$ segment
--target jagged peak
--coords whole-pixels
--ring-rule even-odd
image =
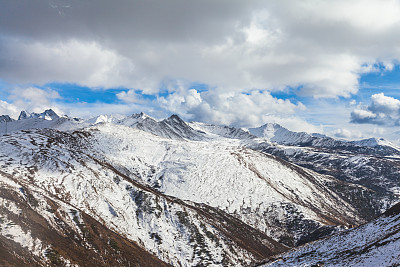
[[[143,112],[139,112],[141,113],[135,113],[129,116],[131,118],[139,120],[137,121],[142,121],[148,119],[156,121],[155,119]]]
[[[10,122],[14,120],[8,115],[0,115],[0,123],[9,122]]]
[[[262,128],[272,128],[270,127],[277,128],[284,128],[284,127],[277,123],[266,123],[263,125],[259,127]]]
[[[172,115],[168,118],[163,121],[169,122],[167,121],[172,121],[180,123],[182,123],[186,124],[186,122],[177,115],[175,114]]]
[[[24,110],[20,112],[18,119],[19,120],[34,118],[39,118],[47,120],[54,120],[60,118],[60,117],[55,111],[51,109],[48,109],[41,113],[34,113],[36,112],[30,113]]]
[[[44,111],[43,114],[54,115],[58,116],[58,115],[55,111],[51,109],[48,109]]]
[[[21,111],[19,116],[18,119],[18,120],[27,119],[29,116],[30,115],[27,111],[23,110],[24,111]]]

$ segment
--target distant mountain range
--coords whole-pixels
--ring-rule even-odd
[[[0,265],[70,265],[87,266],[88,262],[97,266],[196,266],[248,266],[254,264],[279,264],[276,260],[305,264],[327,263],[340,258],[342,252],[323,251],[312,245],[322,243],[348,242],[364,228],[347,229],[370,222],[368,227],[396,237],[394,230],[399,225],[392,215],[375,218],[400,200],[400,149],[390,142],[375,138],[357,141],[342,141],[318,134],[292,132],[277,124],[266,124],[257,128],[244,129],[194,122],[187,123],[177,115],[158,121],[143,113],[126,116],[103,115],[87,120],[57,115],[52,109],[41,113],[21,112],[18,120],[13,120],[7,115],[0,116],[0,246]],[[314,250],[321,258],[300,256]],[[327,237],[307,247],[301,245]],[[397,238],[390,241],[393,246],[400,245]],[[366,248],[372,244],[368,241],[360,244]],[[399,257],[400,252],[394,251],[390,255]]]

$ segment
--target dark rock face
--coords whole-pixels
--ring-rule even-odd
[[[21,111],[20,116],[19,114],[18,120],[28,119],[27,118],[29,117],[26,111]]]
[[[82,266],[170,266],[152,255],[136,244],[109,229],[83,212],[70,207],[66,214],[64,209],[60,207],[60,203],[44,196],[46,202],[49,206],[48,210],[54,216],[50,219],[37,211],[36,207],[40,201],[27,190],[23,190],[27,198],[23,198],[20,194],[7,188],[0,188],[0,197],[3,201],[21,209],[19,216],[7,210],[5,206],[0,206],[1,219],[19,226],[24,232],[29,233],[33,240],[41,240],[41,243],[47,247],[44,252],[44,257],[40,255],[34,255],[25,247],[0,235],[0,262],[2,266],[42,266],[48,264],[56,266],[63,265],[68,262]],[[73,220],[69,222],[67,218],[71,216]]]
[[[383,216],[392,216],[399,215],[400,213],[400,202],[398,203],[389,209],[384,213],[383,212]]]

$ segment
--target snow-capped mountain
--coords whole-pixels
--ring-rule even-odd
[[[369,143],[363,145],[364,142],[351,141],[338,146],[334,146],[329,148],[316,146],[302,146],[272,145],[268,143],[261,143],[253,146],[253,149],[265,152],[276,156],[287,161],[325,175],[330,175],[345,182],[361,185],[369,189],[368,195],[362,194],[355,197],[345,193],[343,196],[348,198],[355,205],[360,205],[359,207],[370,220],[400,200],[400,190],[399,177],[400,169],[399,165],[400,157],[400,152],[394,146],[380,143],[374,146]]]
[[[248,131],[253,135],[259,137],[264,138],[272,142],[275,142],[279,144],[292,145],[306,145],[313,144],[313,145],[330,143],[335,140],[324,135],[318,134],[311,134],[303,132],[294,132],[287,129],[278,124],[274,123],[268,123],[264,125],[256,128],[249,128]]]
[[[51,113],[43,116],[22,115],[20,120],[8,122],[8,134],[0,136],[0,247],[10,246],[21,256],[12,258],[15,264],[22,262],[39,265],[54,263],[85,265],[84,261],[94,256],[99,266],[136,264],[158,266],[162,264],[189,266],[197,265],[234,266],[246,266],[286,251],[290,248],[339,232],[348,227],[361,224],[374,217],[386,206],[400,199],[395,190],[400,169],[392,168],[393,176],[378,166],[395,167],[398,150],[384,143],[339,141],[325,136],[309,135],[311,142],[298,141],[292,144],[277,141],[278,130],[283,133],[289,131],[277,125],[264,137],[257,131],[193,122],[188,124],[176,115],[158,121],[142,113],[129,116],[101,116],[86,121],[56,116],[51,120],[46,119]],[[382,173],[369,184],[361,182],[371,172]],[[331,147],[316,145],[314,140],[330,140]],[[309,134],[292,132],[278,136],[304,136]],[[62,236],[69,242],[65,247],[57,243]],[[34,227],[31,221],[38,222],[42,226]],[[350,172],[354,166],[359,166],[354,173]],[[6,255],[11,255],[13,250],[7,249]],[[136,252],[128,256],[130,249]]]
[[[173,115],[168,118],[161,121],[157,121],[144,113],[134,114],[117,122],[117,124],[124,125],[132,128],[136,128],[162,137],[174,139],[202,140],[203,138],[202,133],[193,129],[177,115]]]
[[[268,123],[264,125],[256,128],[250,128],[248,129],[250,133],[258,137],[264,138],[270,141],[276,142],[295,143],[308,142],[311,137],[308,133],[297,133],[290,131],[276,123]]]
[[[400,203],[399,203],[374,220],[362,226],[339,233],[329,238],[309,244],[284,254],[276,256],[267,263],[259,265],[264,267],[285,266],[398,266],[400,259]]]
[[[196,203],[168,195],[145,184],[133,173],[129,173],[117,163],[107,162],[108,156],[103,154],[101,147],[106,148],[105,152],[120,139],[109,138],[123,130],[128,133],[124,136],[140,137],[141,141],[148,139],[159,140],[157,136],[135,129],[122,126],[99,125],[82,132],[65,133],[54,130],[38,130],[26,131],[3,137],[0,145],[2,169],[0,173],[2,186],[6,191],[4,198],[9,194],[17,195],[21,199],[27,199],[25,204],[46,219],[50,225],[56,220],[54,226],[62,236],[65,226],[74,214],[66,213],[50,204],[46,199],[57,200],[60,206],[73,206],[79,217],[71,222],[76,224],[77,239],[82,239],[81,246],[98,254],[91,239],[85,237],[85,230],[92,226],[79,220],[81,214],[87,214],[107,228],[130,240],[167,263],[187,265],[210,263],[220,265],[247,265],[253,261],[285,250],[285,246],[278,243],[264,233],[244,223],[221,209],[202,203]],[[48,249],[56,251],[62,261],[78,261],[67,253],[59,250],[40,236],[39,241],[44,244],[38,248],[25,240],[16,239],[20,245],[32,253],[42,254]],[[131,144],[131,148],[122,152],[118,157],[128,156],[126,161],[142,159],[129,156],[129,150],[138,144]],[[3,219],[19,226],[20,218],[6,215]],[[54,219],[54,214],[66,214],[60,220]],[[124,166],[131,168],[142,165],[133,161],[131,165]],[[123,144],[128,145],[134,140],[127,138]],[[118,155],[111,153],[109,157]]]
[[[209,124],[197,122],[192,122],[188,124],[193,128],[199,131],[207,134],[210,136],[227,138],[236,139],[251,139],[257,137],[242,129],[233,127],[216,125]]]
[[[50,128],[64,130],[71,130],[80,128],[91,125],[83,121],[71,118],[65,116],[59,117],[53,110],[49,109],[42,113],[33,113],[29,114],[25,111],[21,111],[18,120],[13,120],[7,115],[2,115],[0,118],[0,134],[11,133],[22,130]],[[3,123],[7,120],[7,124]]]
[[[322,134],[317,133],[295,132],[289,130],[275,123],[268,123],[264,125],[256,128],[249,128],[248,131],[253,135],[281,145],[300,146],[308,146],[324,148],[351,147],[357,146],[362,147],[376,147],[380,146],[391,147],[396,150],[400,149],[399,147],[386,140],[382,138],[372,138],[355,141],[351,141],[337,140]]]
[[[29,113],[26,111],[21,111],[20,116],[19,114],[18,120],[28,119],[35,118],[39,118],[47,120],[55,120],[59,118],[59,117],[52,109],[48,109],[41,113]]]

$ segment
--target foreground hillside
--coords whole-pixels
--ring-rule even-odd
[[[95,155],[88,143],[92,135],[88,132],[77,132],[69,134],[51,130],[34,130],[21,132],[10,136],[3,136],[0,145],[1,170],[0,175],[3,191],[1,196],[5,204],[11,202],[16,208],[15,214],[2,214],[2,220],[7,225],[16,225],[22,229],[26,212],[19,212],[18,202],[22,202],[39,215],[43,224],[52,226],[61,236],[81,240],[82,249],[89,249],[95,254],[101,253],[90,234],[91,225],[82,221],[85,213],[111,231],[115,232],[165,261],[174,265],[180,264],[184,265],[209,262],[216,264],[247,264],[256,259],[260,259],[284,250],[284,247],[261,232],[247,225],[222,211],[203,204],[198,204],[171,197],[141,183],[135,175],[126,175],[110,164]],[[5,237],[10,236],[12,240],[34,253],[46,256],[46,250],[53,247],[46,234],[37,236],[42,246],[38,247],[26,243],[26,237],[21,240],[9,233],[6,226],[3,233]],[[71,258],[70,252],[60,256],[67,262],[85,262],[80,258]],[[74,228],[76,233],[68,234],[68,227]],[[25,235],[30,236],[35,235],[28,230]],[[109,246],[113,241],[103,240]],[[58,205],[53,206],[52,202],[57,201]],[[12,194],[15,198],[6,198]],[[60,255],[61,250],[54,249]],[[131,134],[141,133],[137,130]]]
[[[324,240],[318,241],[282,255],[277,256],[270,260],[272,262],[262,265],[263,267],[288,266],[398,266],[400,262],[400,203],[399,203],[371,222],[356,228],[342,232]]]

